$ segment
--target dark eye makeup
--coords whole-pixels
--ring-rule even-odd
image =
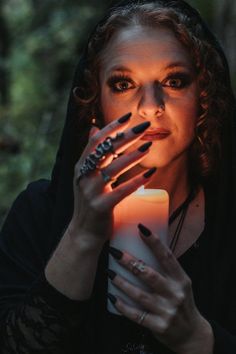
[[[163,87],[169,87],[173,89],[182,89],[187,87],[192,83],[193,79],[192,75],[189,74],[185,72],[176,72],[174,73],[170,73],[161,83]]]
[[[181,72],[179,72],[169,73],[165,79],[159,84],[163,87],[165,87],[170,88],[174,90],[179,90],[183,89],[187,87],[192,83],[193,79],[192,75],[188,73],[179,71]],[[108,78],[107,83],[113,93],[122,93],[126,92],[131,89],[134,89],[136,86],[135,82],[127,75],[123,74],[115,74]]]
[[[108,79],[107,83],[110,88],[111,88],[112,92],[117,93],[121,93],[135,87],[134,81],[128,76],[123,74],[115,74]]]

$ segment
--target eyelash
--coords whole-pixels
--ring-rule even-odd
[[[131,89],[134,89],[136,86],[134,82],[129,76],[121,74],[122,75],[115,75],[109,78],[108,81],[108,85],[114,93],[122,93],[126,92]],[[167,87],[173,90],[180,90],[190,85],[192,80],[191,79],[190,75],[189,75],[185,73],[178,72],[180,73],[173,73],[168,76],[165,80],[163,80],[161,84],[163,87]],[[171,80],[180,80],[179,86],[175,86],[167,85],[167,82]],[[117,84],[124,82],[122,83],[128,83],[132,85],[131,87],[123,88],[119,88],[118,89]]]
[[[117,88],[117,84],[122,83],[128,83],[132,85],[132,89],[133,88],[135,87],[135,83],[133,81],[129,76],[125,75],[114,75],[108,79],[108,85],[114,93],[122,93],[130,89],[130,88],[123,89],[119,89]]]
[[[179,72],[179,73],[170,74],[163,82],[162,85],[165,87],[169,87],[175,90],[180,90],[189,86],[191,83],[192,82],[190,74],[184,73]],[[178,86],[174,86],[166,85],[166,81],[167,82],[170,80],[178,80],[180,81],[180,85]]]

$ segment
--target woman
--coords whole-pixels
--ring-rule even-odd
[[[236,353],[236,340],[235,296],[233,284],[235,276],[233,221],[235,209],[235,102],[231,87],[226,59],[218,43],[201,19],[198,13],[182,0],[168,1],[131,1],[122,1],[109,11],[93,32],[78,66],[69,102],[67,118],[51,181],[42,180],[31,184],[16,200],[3,227],[0,240],[1,260],[1,337],[3,353],[167,353],[191,354]],[[137,233],[151,249],[161,265],[162,273],[155,271],[123,250],[108,248],[112,225],[112,211],[115,205],[141,185],[166,189],[170,195],[169,247],[163,245],[154,231],[141,224],[137,225]],[[144,291],[132,285],[112,270],[107,270],[108,251],[124,267],[134,272],[148,287],[149,291]],[[141,305],[144,311],[129,306],[120,298],[108,293],[109,299],[122,316],[113,315],[107,311],[107,276],[122,291]]]

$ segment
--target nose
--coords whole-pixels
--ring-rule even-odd
[[[141,96],[139,101],[138,108],[138,112],[140,116],[146,119],[156,118],[161,117],[164,112],[165,108],[163,95],[160,88],[155,85],[148,85],[150,86],[143,87]]]

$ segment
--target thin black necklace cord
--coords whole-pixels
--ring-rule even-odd
[[[185,207],[189,205],[192,200],[194,199],[195,195],[194,189],[192,188],[189,194],[183,203],[173,212],[169,218],[169,225],[171,225],[175,219],[179,216],[183,209],[185,209]]]
[[[195,195],[194,190],[192,189],[189,194],[185,201],[173,212],[169,219],[169,225],[179,216],[182,211],[182,213],[180,219],[178,223],[173,237],[169,246],[173,253],[175,249],[179,239],[180,233],[181,233],[184,222],[187,212],[190,202],[194,199]]]

